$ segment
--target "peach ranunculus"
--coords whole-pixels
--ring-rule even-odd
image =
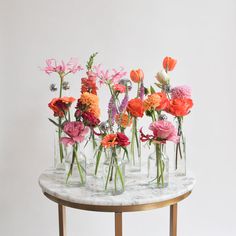
[[[147,99],[145,99],[143,103],[144,107],[145,112],[147,110],[155,109],[160,105],[161,99],[161,98],[158,93],[155,93],[148,95]]]
[[[174,69],[177,62],[177,60],[173,58],[167,56],[167,57],[164,58],[163,63],[163,68],[167,71],[172,71]]]
[[[64,117],[65,114],[69,109],[71,105],[75,100],[75,98],[71,97],[64,97],[60,98],[56,98],[52,99],[52,100],[48,105],[51,110],[53,110],[54,114],[54,116]]]
[[[143,117],[144,111],[143,101],[139,98],[133,98],[135,99],[131,99],[128,103],[127,107],[127,111],[132,115],[130,116],[137,117]]]
[[[139,69],[135,70],[131,70],[130,75],[131,80],[135,83],[140,83],[144,78],[144,74],[142,70],[143,69]]]
[[[166,111],[174,116],[178,117],[182,117],[188,115],[193,105],[193,103],[192,99],[185,98],[181,99],[182,98],[178,98],[174,99],[171,99],[169,102],[169,106],[166,110]]]
[[[168,108],[169,104],[169,100],[164,92],[159,92],[157,93],[160,97],[160,102],[159,106],[156,107],[156,110],[166,110]]]
[[[130,118],[129,115],[125,113],[119,113],[121,114],[117,114],[115,117],[115,120],[117,124],[121,126],[123,128],[125,128],[131,126],[132,122],[131,116]]]

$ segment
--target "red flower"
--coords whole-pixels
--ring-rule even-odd
[[[142,117],[144,112],[144,110],[143,101],[139,98],[134,98],[136,99],[132,99],[128,102],[127,109],[127,110],[132,116],[137,117]]]
[[[169,101],[165,93],[163,92],[159,92],[157,93],[161,99],[160,101],[160,105],[156,107],[156,110],[165,110],[167,109],[169,105]]]
[[[130,143],[129,138],[123,133],[119,133],[118,131],[117,136],[117,141],[119,146],[124,147],[129,145]]]
[[[96,85],[96,77],[94,76],[90,76],[87,78],[82,78],[81,80],[82,84],[81,89],[81,93],[89,92],[90,93],[97,95],[97,89],[98,89]]]
[[[174,69],[177,62],[177,60],[170,57],[165,57],[163,61],[163,68],[167,71],[172,71]]]
[[[115,84],[113,87],[114,90],[118,92],[123,93],[126,91],[126,86],[121,84]]]
[[[52,100],[48,105],[51,110],[53,110],[54,114],[54,116],[56,116],[63,117],[65,114],[69,109],[71,105],[75,100],[75,98],[71,97],[63,97],[61,98],[56,98],[52,99]]]
[[[97,126],[100,122],[101,121],[92,114],[93,113],[87,112],[83,112],[82,115],[83,120],[85,125],[92,127],[93,127]]]
[[[168,109],[166,111],[174,116],[179,117],[185,116],[185,115],[189,114],[191,107],[192,109],[193,104],[192,99],[184,98],[175,98],[177,99],[172,99],[170,100]]]

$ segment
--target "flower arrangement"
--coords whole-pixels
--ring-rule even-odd
[[[66,182],[73,175],[74,167],[78,171],[81,184],[85,185],[86,167],[80,160],[81,143],[85,142],[84,147],[90,142],[93,144],[94,155],[95,159],[94,170],[94,175],[97,175],[103,156],[105,160],[102,166],[105,166],[104,183],[104,189],[107,190],[111,185],[116,193],[125,191],[124,167],[124,163],[129,163],[130,171],[141,171],[141,150],[142,142],[146,142],[150,146],[154,146],[155,159],[155,175],[151,182],[155,182],[158,187],[166,187],[166,171],[168,168],[168,163],[164,161],[165,143],[171,141],[175,144],[176,171],[178,168],[178,160],[185,160],[185,138],[183,130],[183,120],[185,116],[189,114],[193,105],[191,97],[191,89],[187,86],[180,86],[172,87],[170,73],[175,68],[177,61],[170,57],[165,57],[162,64],[164,68],[156,74],[156,83],[149,87],[145,87],[144,82],[144,73],[142,69],[131,70],[127,79],[127,72],[122,68],[109,70],[103,68],[101,64],[94,66],[94,61],[97,53],[93,53],[90,57],[86,65],[86,70],[79,64],[77,59],[73,58],[66,63],[62,60],[60,64],[54,59],[50,59],[46,60],[46,65],[42,70],[50,75],[55,73],[59,79],[59,95],[53,98],[48,105],[53,112],[54,119],[48,118],[57,127],[57,136],[59,153],[58,158],[62,165],[68,156],[71,156],[67,170],[66,177]],[[63,96],[63,91],[70,89],[69,82],[65,79],[71,74],[75,74],[85,70],[86,75],[81,77],[81,86],[79,98],[69,97]],[[104,122],[100,120],[101,110],[99,104],[99,88],[104,85],[109,94],[109,98],[107,108],[107,118]],[[138,122],[145,116],[150,117],[149,132],[145,133]],[[166,119],[172,115],[177,122],[176,128],[171,122]],[[49,89],[53,92],[57,92],[57,84],[51,84]],[[72,151],[68,152],[67,147],[70,147]],[[74,112],[71,111],[74,105]]]

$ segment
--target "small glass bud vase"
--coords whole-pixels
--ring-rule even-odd
[[[186,176],[186,139],[183,132],[183,118],[178,117],[177,120],[177,128],[180,139],[179,143],[175,144],[174,147],[175,169],[175,175],[178,176]]]
[[[104,188],[105,192],[106,192],[113,195],[117,195],[122,194],[125,190],[125,164],[122,160],[121,156],[118,155],[115,148],[111,148],[113,149],[109,150],[109,154],[103,164],[103,176]]]
[[[137,139],[133,144],[131,141],[129,154],[128,167],[128,171],[133,172],[141,172],[141,143],[139,137]]]
[[[166,145],[164,144],[154,144],[155,149],[153,153],[149,155],[148,160],[148,180],[149,184],[157,187],[158,188],[164,188],[168,186],[169,180],[169,160],[167,155],[166,154]]]
[[[78,144],[75,144],[71,146],[70,151],[68,151],[66,156],[65,156],[66,176],[66,184],[76,186],[84,186],[86,182],[86,156],[81,152]]]

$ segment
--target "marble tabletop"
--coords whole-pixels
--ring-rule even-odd
[[[124,206],[144,204],[154,203],[168,200],[182,195],[192,190],[194,186],[195,182],[195,178],[190,174],[185,177],[180,177],[170,176],[169,186],[163,189],[159,189],[146,183],[147,181],[145,174],[141,173],[132,174],[131,176],[126,179],[126,191],[122,194],[113,196],[112,194],[108,194],[104,192],[103,187],[103,181],[92,176],[87,176],[86,186],[82,187],[66,185],[65,182],[65,175],[62,173],[57,173],[52,169],[48,169],[41,174],[39,178],[39,184],[41,187],[43,192],[45,192],[53,196],[63,200],[81,204],[95,205],[118,206]]]

